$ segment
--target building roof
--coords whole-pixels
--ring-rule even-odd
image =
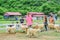
[[[21,15],[21,13],[17,12],[7,12],[3,15]]]
[[[42,12],[29,12],[29,14],[31,14],[33,16],[44,16],[44,13]]]

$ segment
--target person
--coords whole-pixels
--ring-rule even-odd
[[[30,28],[31,28],[33,21],[32,16],[28,13],[27,12],[26,19],[26,23],[28,27],[26,29],[26,34],[29,27]]]
[[[50,24],[54,24],[55,23],[54,20],[53,16],[50,16],[49,21]]]
[[[47,32],[48,21],[47,23],[47,16],[45,14],[44,19],[44,26]]]
[[[57,14],[55,14],[55,18],[57,21]]]
[[[18,20],[17,16],[16,18],[15,16],[16,22]]]
[[[23,17],[21,17],[20,22],[22,25],[24,22],[24,21]]]
[[[16,29],[17,31],[21,29],[20,26],[19,22],[16,22]]]
[[[31,27],[33,22],[32,19],[32,17],[28,12],[26,18],[26,22],[29,28],[30,27]]]

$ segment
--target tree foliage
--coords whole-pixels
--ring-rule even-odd
[[[0,15],[2,15],[6,12],[20,12],[24,15],[28,12],[44,12],[45,14],[49,14],[50,12],[57,13],[59,10],[60,12],[60,0],[0,0],[0,6],[1,4],[0,9]]]

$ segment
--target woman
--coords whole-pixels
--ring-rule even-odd
[[[28,13],[26,17],[26,22],[29,28],[30,27],[31,27],[33,22],[32,21],[32,16]]]
[[[50,16],[49,22],[50,24],[54,24],[54,20],[53,16]]]
[[[44,19],[44,26],[47,32],[48,21],[47,23],[47,16],[45,14]]]
[[[26,17],[26,22],[28,27],[26,28],[26,32],[27,34],[27,29],[30,28],[31,28],[32,24],[32,16],[28,13]]]

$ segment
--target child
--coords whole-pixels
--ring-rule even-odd
[[[20,26],[19,22],[16,22],[16,30],[20,30]]]
[[[20,23],[23,24],[24,22],[23,16],[20,20]]]
[[[45,14],[44,21],[44,26],[47,32],[48,21],[47,23],[47,16]]]

